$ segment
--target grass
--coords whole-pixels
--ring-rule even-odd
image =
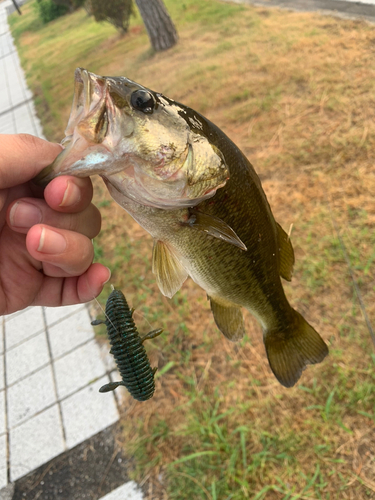
[[[143,405],[124,395],[123,426],[124,447],[136,457],[135,478],[142,483],[149,499],[196,499],[219,500],[375,499],[375,358],[369,334],[360,309],[336,228],[348,252],[351,266],[370,319],[375,319],[375,175],[374,28],[370,24],[307,13],[297,13],[206,0],[165,1],[181,36],[177,47],[156,55],[150,50],[147,35],[139,17],[133,18],[128,36],[121,38],[110,25],[94,23],[82,10],[42,27],[36,18],[31,3],[23,5],[23,17],[11,17],[12,29],[46,135],[51,140],[60,141],[70,111],[74,67],[82,66],[100,74],[124,75],[203,112],[239,145],[256,167],[276,218],[286,230],[293,224],[292,240],[297,258],[293,281],[284,285],[290,301],[321,333],[330,347],[330,357],[321,364],[305,371],[298,386],[287,391],[276,382],[268,367],[259,327],[246,311],[247,335],[240,343],[230,344],[216,330],[204,292],[189,280],[171,301],[160,295],[150,268],[152,239],[110,199],[103,185],[95,179],[95,201],[103,215],[103,230],[95,242],[96,258],[113,269],[112,283],[126,292],[141,333],[162,326],[166,333],[147,345],[153,367],[158,366],[155,397]],[[100,299],[103,305],[109,292],[108,286]]]

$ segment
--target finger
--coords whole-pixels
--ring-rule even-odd
[[[43,200],[32,198],[23,198],[16,201],[9,206],[7,213],[7,223],[14,231],[26,234],[32,226],[39,224],[43,224],[57,228],[76,232],[84,235],[91,239],[95,237],[99,233],[101,225],[101,216],[99,210],[91,203],[86,209],[79,213],[75,214],[57,212],[48,207]]]
[[[50,273],[54,277],[77,276],[83,274],[89,267],[93,261],[94,253],[93,246],[91,240],[85,236],[81,234],[63,229],[59,229],[41,224],[32,227],[27,234],[26,239],[26,247],[30,255],[38,261],[42,262],[45,274]]]
[[[0,134],[0,188],[8,188],[25,182],[30,180],[38,174],[43,168],[51,163],[62,150],[61,146],[27,134]]]
[[[44,197],[48,205],[53,209],[60,212],[64,212],[75,213],[80,212],[86,208],[91,202],[93,194],[93,188],[90,178],[80,178],[69,176],[62,176],[56,178],[49,183],[45,189],[44,193]]]
[[[40,291],[33,304],[34,305],[41,305],[51,307],[63,306],[88,302],[92,300],[99,295],[103,288],[104,284],[108,282],[111,275],[110,270],[101,264],[95,263],[90,266],[87,271],[80,276],[76,277],[62,278],[45,277]]]
[[[45,275],[50,277],[59,278],[68,278],[74,276],[78,276],[77,272],[72,273],[68,272],[57,265],[51,264],[43,261],[42,266],[42,270],[44,274]]]

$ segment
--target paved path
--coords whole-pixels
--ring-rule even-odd
[[[114,393],[99,394],[99,387],[110,380],[108,374],[114,366],[106,366],[105,359],[95,339],[87,308],[83,305],[58,308],[32,307],[0,319],[0,499],[12,498],[14,487],[13,483],[22,478],[42,465],[113,425],[120,419]],[[31,93],[27,87],[7,21],[7,8],[13,4],[8,0],[0,5],[0,133],[28,133],[43,137],[41,127],[35,112]],[[142,500],[142,495],[133,482],[128,482],[102,498],[106,500]],[[40,498],[72,498],[72,493],[67,497],[61,489],[61,494],[50,496],[41,492]],[[90,466],[87,462],[82,465],[89,471]],[[85,498],[99,498],[94,494]]]
[[[336,15],[353,19],[366,19],[372,22],[375,22],[375,0],[363,0],[359,1],[355,0],[224,0],[233,3],[245,3],[268,7],[277,7],[300,11],[309,11],[313,12],[318,11],[332,15]]]

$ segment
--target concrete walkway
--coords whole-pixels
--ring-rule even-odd
[[[114,393],[100,394],[98,389],[110,380],[109,374],[115,367],[106,365],[104,356],[95,340],[87,308],[83,305],[57,308],[32,307],[0,319],[1,328],[0,341],[0,499],[12,498],[14,488],[12,484],[44,464],[116,423],[119,419],[119,413]],[[8,0],[0,4],[0,133],[29,133],[43,138],[41,127],[33,106],[32,94],[27,87],[7,21],[7,10],[13,4]],[[128,499],[141,500],[142,496],[134,482],[128,482],[102,498],[106,500]],[[67,498],[63,494],[50,497],[41,493],[41,498]],[[100,498],[96,495],[88,496],[84,498]]]
[[[294,11],[313,12],[319,12],[322,14],[330,15],[352,19],[363,19],[375,23],[375,0],[295,0],[224,0],[230,3],[244,3],[253,4],[258,6],[271,7],[276,7]]]

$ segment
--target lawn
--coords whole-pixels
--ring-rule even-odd
[[[141,333],[162,326],[166,333],[146,345],[153,366],[158,366],[155,397],[146,403],[134,402],[124,393],[122,440],[127,451],[135,456],[134,478],[143,485],[149,499],[265,500],[330,499],[375,499],[375,357],[372,342],[353,284],[353,276],[373,327],[375,315],[375,68],[375,30],[372,24],[320,15],[229,4],[213,0],[164,1],[176,24],[180,38],[178,45],[167,52],[154,54],[139,16],[132,20],[129,33],[121,38],[109,24],[96,24],[83,9],[43,27],[36,18],[32,1],[23,7],[23,16],[11,18],[12,29],[47,138],[61,141],[72,99],[74,68],[81,66],[102,75],[124,75],[203,113],[227,133],[255,165],[277,221],[288,231],[293,223],[292,240],[297,260],[292,283],[284,284],[289,300],[321,334],[330,347],[330,355],[322,364],[307,368],[297,386],[288,390],[279,385],[269,369],[258,323],[246,312],[247,335],[240,343],[229,343],[216,328],[204,292],[189,279],[171,301],[160,294],[151,270],[152,238],[112,201],[101,182],[95,179],[95,201],[103,214],[103,229],[95,241],[96,259],[112,268],[112,284],[124,291],[135,310],[135,318]],[[110,290],[108,286],[99,299],[103,305]]]

